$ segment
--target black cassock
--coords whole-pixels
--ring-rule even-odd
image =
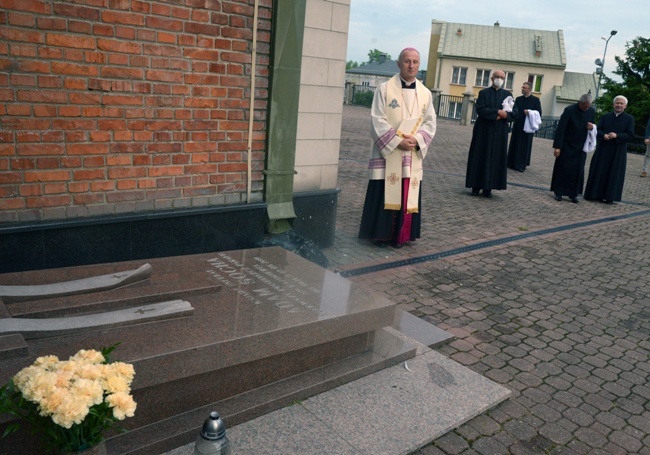
[[[524,113],[524,110],[534,110],[538,112],[541,118],[542,114],[541,103],[538,97],[531,95],[527,97],[523,96],[516,97],[515,104],[517,108],[518,116],[514,123],[507,156],[507,164],[509,168],[523,171],[530,163],[532,144],[534,133],[528,133],[524,131],[524,127],[527,117]]]
[[[586,155],[583,151],[584,144],[588,134],[587,123],[594,122],[595,110],[591,107],[585,111],[581,110],[577,103],[565,108],[556,129],[553,148],[560,148],[560,156],[555,159],[550,190],[562,196],[575,197],[583,192],[584,180],[584,166],[586,159]]]
[[[490,190],[495,189],[499,190],[506,189],[507,183],[507,165],[506,167],[509,123],[517,118],[516,106],[509,114],[507,120],[501,119],[497,120],[498,116],[497,111],[503,109],[502,103],[508,96],[512,96],[511,92],[504,89],[496,90],[493,86],[480,91],[475,105],[478,116],[474,125],[473,134],[469,151],[465,187],[470,188]]]
[[[626,113],[621,113],[618,117],[612,112],[602,116],[597,125],[597,133],[598,141],[596,150],[590,164],[589,175],[584,194],[584,199],[596,200],[621,201],[626,169],[626,160],[627,154],[626,143],[634,137],[634,117]],[[602,136],[613,131],[618,135],[614,140],[605,141]]]

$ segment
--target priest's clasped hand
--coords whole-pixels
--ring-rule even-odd
[[[398,146],[401,150],[413,150],[418,144],[417,140],[414,136],[408,135],[404,135],[402,140]]]

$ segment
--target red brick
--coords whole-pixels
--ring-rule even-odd
[[[87,139],[86,132],[82,131],[66,131],[65,134],[65,141],[69,143],[76,142],[74,143],[87,142]]]
[[[0,184],[6,184],[21,183],[22,181],[22,174],[18,172],[1,172],[0,175]]]
[[[62,168],[75,168],[81,167],[82,163],[81,158],[79,157],[62,157],[64,158],[60,158],[60,163]],[[84,165],[86,165],[85,162],[84,160]]]
[[[101,180],[106,178],[104,169],[83,169],[81,170],[77,170],[73,171],[73,180],[77,181],[88,180]]]
[[[221,27],[216,25],[202,24],[194,23],[190,22],[186,22],[185,25],[184,30],[186,33],[197,34],[201,34],[217,36],[221,35]]]
[[[20,159],[12,159],[11,162],[11,169],[20,170],[30,169],[34,169],[35,167],[35,161],[36,160],[32,159],[18,158]]]
[[[107,202],[112,203],[125,202],[132,201],[145,200],[145,193],[138,191],[126,191],[122,192],[111,193],[107,194]]]
[[[17,131],[15,136],[18,143],[25,142],[39,142],[39,138],[40,138],[39,132],[34,131],[30,131],[22,132],[24,131],[19,131],[18,133]]]
[[[19,195],[19,187],[16,185],[10,185],[12,186],[8,186],[0,187],[0,199],[5,198],[13,198]]]
[[[146,177],[147,173],[146,169],[142,167],[131,167],[125,168],[110,168],[108,171],[108,178],[115,179],[131,178]]]
[[[94,24],[93,31],[94,35],[107,36],[114,36],[114,27],[106,24]]]
[[[50,64],[47,62],[25,61],[19,61],[16,65],[18,71],[25,73],[35,73],[50,74]],[[0,30],[2,29],[0,26]]]
[[[71,197],[67,195],[61,195],[59,196],[46,196],[31,198],[26,198],[26,208],[32,208],[55,207],[65,206],[70,205]]]
[[[45,142],[60,142],[64,140],[64,135],[62,131],[44,131],[42,134],[42,141]]]
[[[23,104],[14,104],[12,105],[8,105],[7,108],[7,115],[22,116],[27,116],[31,114],[31,105]]]
[[[59,107],[59,115],[63,117],[80,117],[81,115],[81,108],[78,106],[63,106]]]
[[[36,22],[34,16],[25,14],[17,13],[12,13],[10,12],[7,16],[7,21],[9,25],[14,26],[30,28],[33,28]]]
[[[72,33],[91,34],[92,32],[92,24],[88,22],[70,20],[68,23],[68,31]]]
[[[76,35],[50,33],[46,33],[46,44],[52,46],[66,47],[78,49],[80,48],[87,49],[96,49],[96,44],[95,39],[90,37],[83,37]]]
[[[139,14],[135,14],[131,12],[127,12],[111,11],[104,10],[101,15],[103,22],[110,23],[122,24],[124,25],[141,26],[145,25],[145,20],[143,15]]]
[[[101,38],[97,40],[97,48],[104,51],[124,53],[133,54],[137,54],[141,53],[142,47],[139,43],[135,43],[111,39],[101,39]]]
[[[149,13],[151,10],[151,5],[149,1],[140,1],[132,0],[130,6],[133,11],[138,12],[145,13]]]
[[[115,182],[113,181],[91,181],[90,184],[91,191],[96,192],[104,192],[111,191],[115,189]]]
[[[109,144],[93,143],[88,144],[67,144],[67,153],[70,155],[98,155],[107,154],[109,151]]]
[[[88,192],[90,188],[90,184],[87,182],[70,182],[68,185],[68,189],[70,193],[83,193]]]
[[[113,139],[115,142],[124,141],[129,141],[129,142],[133,140],[133,131],[115,131],[113,134]],[[113,151],[119,153],[117,149],[114,146]]]
[[[164,18],[157,16],[148,16],[146,20],[146,26],[153,29],[166,30],[164,31],[170,32],[174,31],[178,32],[183,30],[183,21],[175,19],[168,18]]]
[[[34,156],[57,155],[63,155],[65,151],[64,149],[64,145],[60,144],[45,143],[43,144],[17,144],[16,149],[17,155],[22,156]]]
[[[95,131],[90,133],[90,140],[93,142],[108,142],[111,140],[111,136],[109,132],[105,131]]]
[[[13,199],[2,198],[0,201],[0,210],[16,210],[20,209],[25,208],[25,203],[24,199],[20,198],[11,198]]]
[[[100,204],[105,202],[104,196],[101,194],[94,194],[85,193],[81,194],[73,194],[73,200],[75,204],[82,205]],[[91,191],[99,190],[95,187],[93,187],[92,181],[89,186]],[[107,191],[100,188],[99,191]],[[112,187],[107,190],[111,190],[114,188]]]
[[[66,22],[64,19],[49,17],[37,17],[37,25],[38,29],[45,30],[57,30],[61,31],[66,30]]]
[[[130,156],[122,155],[110,155],[106,157],[106,162],[107,166],[129,166],[133,163]]]
[[[60,163],[59,158],[56,158],[49,157],[45,158],[37,158],[36,161],[36,169],[58,169]]]
[[[90,20],[95,21],[99,21],[100,17],[100,10],[98,9],[81,6],[68,5],[56,2],[54,4],[54,11],[57,16],[65,16]]]
[[[170,82],[179,83],[183,82],[183,74],[179,72],[151,70],[150,70],[146,72],[146,79],[150,81],[155,81]]]
[[[115,34],[116,38],[119,38],[131,41],[131,40],[135,40],[136,36],[137,29],[132,27],[128,27],[117,25],[115,27]]]
[[[61,194],[66,193],[67,185],[64,183],[56,183],[52,184],[47,184],[43,185],[43,194],[51,195],[52,194]]]
[[[151,164],[151,157],[148,155],[138,155],[133,157],[133,165],[136,166],[150,166]]]
[[[66,78],[64,81],[64,87],[71,90],[87,90],[88,86],[86,80],[84,79],[70,78]]]
[[[144,99],[140,96],[115,95],[105,95],[103,98],[103,103],[106,105],[129,105],[133,106],[142,105]]]
[[[51,123],[53,129],[72,130],[96,130],[96,121],[92,120],[81,120],[77,119],[73,120],[63,119],[53,119]]]
[[[38,86],[42,88],[62,88],[63,84],[60,77],[52,76],[42,75],[38,77]]]
[[[70,174],[68,171],[64,171],[56,170],[54,171],[40,170],[38,171],[28,171],[24,173],[25,182],[29,183],[44,182],[65,181],[69,180]]]
[[[106,158],[108,157],[100,156],[91,156],[89,157],[83,157],[83,166],[86,167],[103,167],[106,163]],[[76,161],[79,158],[75,158]],[[75,166],[78,167],[80,166]]]
[[[52,62],[52,72],[56,74],[79,76],[90,77],[95,77],[98,75],[99,71],[97,66],[89,65],[83,65],[70,63]]]

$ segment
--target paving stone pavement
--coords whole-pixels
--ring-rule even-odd
[[[494,198],[472,197],[464,187],[465,169],[472,128],[440,118],[432,149],[424,162],[422,238],[403,249],[381,248],[356,238],[367,181],[366,169],[369,146],[369,109],[344,105],[338,183],[340,191],[334,247],[324,249],[332,270],[350,274],[350,278],[396,301],[399,307],[456,335],[456,340],[436,350],[513,391],[512,398],[417,451],[417,455],[460,454],[650,454],[650,303],[647,294],[650,289],[650,178],[639,178],[643,156],[629,155],[623,202],[612,205],[581,200],[578,204],[554,201],[549,188],[553,162],[551,140],[534,139],[532,165],[523,173],[509,170],[507,191],[494,191]],[[392,263],[405,260],[399,268]],[[372,267],[358,274],[360,267]]]

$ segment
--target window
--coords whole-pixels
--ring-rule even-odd
[[[455,67],[453,68],[451,84],[456,84],[465,85],[466,83],[467,68],[465,67]]]
[[[543,75],[529,74],[528,78],[528,82],[532,83],[533,88],[533,92],[541,92],[542,83],[543,79]]]
[[[490,71],[492,70],[482,69],[478,69],[476,75],[476,79],[475,86],[482,87],[488,87],[490,84]]]
[[[504,88],[508,90],[513,90],[514,84],[514,79],[515,73],[513,72],[505,72],[506,76],[505,81]]]

